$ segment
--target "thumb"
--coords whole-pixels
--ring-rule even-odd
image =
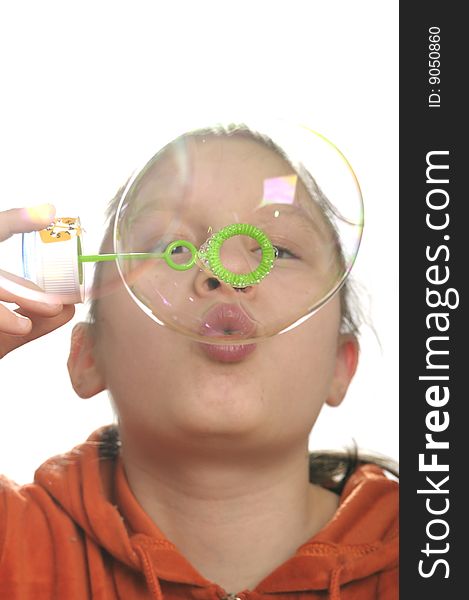
[[[64,305],[62,309],[58,314],[49,317],[39,316],[33,312],[18,308],[15,312],[27,317],[31,320],[32,326],[29,332],[25,335],[10,335],[4,333],[0,334],[0,359],[13,350],[29,342],[53,331],[71,320],[75,313],[75,309],[74,305]]]

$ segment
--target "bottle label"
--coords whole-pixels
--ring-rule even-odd
[[[40,231],[40,238],[43,243],[53,243],[67,241],[74,237],[81,236],[82,231],[79,218],[58,218],[50,225],[45,229]]]

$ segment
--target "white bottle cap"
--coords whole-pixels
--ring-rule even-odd
[[[78,258],[82,253],[82,231],[79,218],[58,218],[46,229],[23,235],[23,264],[24,276],[37,284],[45,293],[53,295],[64,304],[72,304],[84,302],[84,269]]]

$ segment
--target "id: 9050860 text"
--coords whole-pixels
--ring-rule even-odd
[[[440,90],[440,67],[441,63],[440,58],[440,28],[436,26],[433,26],[428,29],[428,82],[430,86],[430,91],[428,97],[428,104],[429,108],[440,107],[441,99]]]

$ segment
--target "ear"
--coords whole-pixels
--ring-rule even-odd
[[[340,334],[337,348],[336,365],[334,375],[332,382],[329,396],[325,403],[331,406],[338,406],[344,398],[357,367],[359,354],[359,345],[356,337],[352,334]]]
[[[94,352],[95,341],[91,332],[91,324],[81,322],[76,325],[72,332],[71,347],[67,365],[72,385],[76,393],[82,398],[89,398],[106,389],[104,380],[98,367]]]

